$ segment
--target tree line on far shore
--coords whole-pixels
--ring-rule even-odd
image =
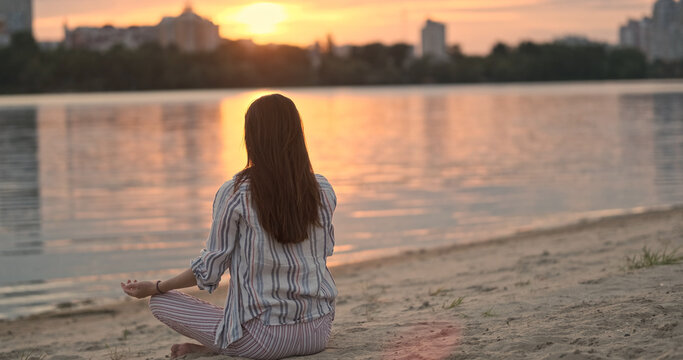
[[[649,63],[643,53],[636,49],[610,47],[602,44],[569,45],[558,43],[521,42],[517,47],[499,43],[485,56],[471,56],[463,54],[457,46],[450,47],[448,59],[415,58],[408,44],[385,45],[378,43],[350,47],[344,57],[323,49],[315,59],[307,49],[285,45],[245,45],[239,42],[226,40],[213,52],[197,53],[183,53],[172,47],[166,49],[152,43],[136,49],[128,49],[118,46],[104,52],[59,47],[49,50],[41,49],[29,34],[15,34],[10,46],[0,49],[0,93],[22,93],[212,88],[281,86],[350,85],[507,82],[664,78],[683,78],[683,61]]]

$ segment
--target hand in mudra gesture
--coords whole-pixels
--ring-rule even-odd
[[[142,281],[138,282],[137,280],[128,280],[125,284],[121,281],[121,287],[124,292],[128,295],[139,299],[147,297],[158,293],[156,287],[156,283],[149,281]]]

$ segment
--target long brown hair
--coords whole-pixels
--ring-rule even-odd
[[[308,237],[309,227],[320,224],[318,213],[321,199],[318,186],[307,151],[300,115],[293,101],[281,94],[271,94],[259,98],[252,103],[245,114],[245,141],[248,159],[245,169],[237,175],[236,186],[248,179],[253,201],[262,227],[275,239],[282,243],[295,243],[303,241]]]

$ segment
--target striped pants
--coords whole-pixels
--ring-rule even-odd
[[[253,319],[242,325],[244,336],[231,344],[225,349],[219,349],[214,343],[217,328],[224,315],[224,309],[187,294],[174,290],[163,294],[151,296],[149,304],[152,314],[160,321],[179,333],[190,338],[194,339],[214,352],[230,356],[236,356],[257,359],[278,359],[291,356],[312,354],[323,351],[330,337],[331,325],[335,314],[329,314],[309,322],[283,325],[266,325],[257,319]]]

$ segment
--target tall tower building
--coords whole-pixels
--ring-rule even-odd
[[[683,0],[679,0],[677,3],[677,12],[675,22],[677,25],[674,26],[673,33],[673,42],[672,46],[674,47],[674,56],[679,59],[683,58]]]
[[[620,27],[619,37],[621,46],[638,48],[645,54],[649,60],[658,60],[671,61],[679,59],[683,59],[683,0],[656,0],[652,8],[652,16],[643,18],[639,21],[629,21],[624,25]]]
[[[32,10],[32,0],[0,0],[0,25],[4,30],[5,33],[9,35],[20,32],[27,32],[32,34],[33,13]]]
[[[669,25],[675,21],[677,16],[676,11],[677,7],[675,0],[657,0],[653,6],[653,19],[656,27],[664,27]]]
[[[444,60],[448,58],[448,55],[446,51],[446,44],[445,33],[446,29],[445,24],[433,21],[428,19],[421,31],[422,49],[422,56],[428,56],[437,60]]]
[[[622,46],[631,47],[641,48],[640,39],[640,29],[641,25],[639,21],[633,20],[629,20],[626,25],[620,27],[619,36],[619,42]]]
[[[652,29],[653,33],[652,50],[653,58],[658,58],[668,60],[675,58],[674,49],[672,42],[675,30],[677,3],[673,0],[657,0],[653,7],[653,16]]]

